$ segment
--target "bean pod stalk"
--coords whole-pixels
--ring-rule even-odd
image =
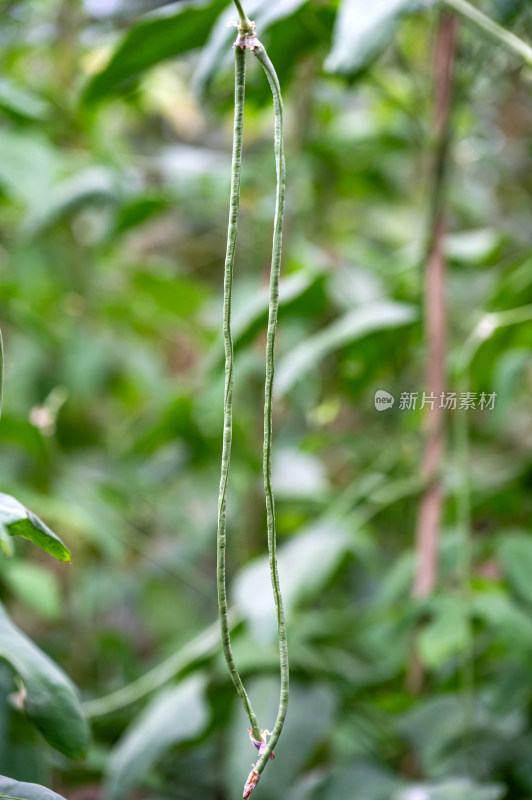
[[[263,46],[255,34],[255,25],[246,16],[239,1],[234,0],[240,20],[235,48],[235,102],[231,188],[228,233],[224,277],[224,296],[223,325],[225,362],[224,424],[221,475],[218,507],[217,570],[218,599],[223,651],[229,672],[250,721],[250,738],[259,751],[259,759],[253,766],[244,788],[243,798],[249,798],[273,752],[282,730],[286,716],[289,688],[289,668],[285,619],[278,571],[274,496],[272,484],[272,418],[275,342],[277,326],[282,245],[282,233],[285,205],[285,168],[283,130],[283,107],[279,82],[274,68]],[[270,281],[269,309],[267,335],[264,416],[263,472],[267,519],[269,565],[277,618],[281,686],[277,717],[271,734],[261,729],[234,659],[231,645],[226,586],[226,552],[227,540],[226,507],[232,436],[232,404],[234,373],[234,352],[231,326],[232,292],[240,194],[246,66],[245,60],[248,48],[262,65],[272,91],[274,114],[274,143],[277,183]]]

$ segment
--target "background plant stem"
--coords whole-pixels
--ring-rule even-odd
[[[426,414],[426,437],[425,450],[421,473],[426,486],[419,508],[416,536],[416,548],[417,562],[413,593],[417,597],[426,597],[432,593],[437,575],[437,554],[443,492],[440,473],[444,447],[444,411],[440,407],[440,397],[445,388],[446,352],[445,256],[443,249],[445,230],[445,187],[449,152],[451,91],[457,27],[455,14],[444,12],[440,18],[436,38],[434,65],[434,98],[433,119],[434,151],[431,198],[432,203],[425,273],[425,326],[427,343],[426,391],[436,396],[435,408],[428,407]]]
[[[475,772],[475,744],[474,740],[475,722],[475,681],[474,658],[474,633],[472,625],[472,599],[471,581],[472,565],[471,498],[468,411],[463,409],[455,412],[454,421],[455,454],[458,479],[455,501],[456,505],[456,516],[459,533],[458,573],[461,596],[461,606],[467,634],[462,657],[461,676],[461,688],[463,708],[464,742],[465,767],[469,775],[473,776]],[[457,389],[460,394],[469,390],[471,361],[467,359],[460,367],[457,379]]]
[[[466,0],[443,0],[447,5],[475,24],[491,36],[524,59],[526,63],[532,64],[532,47],[510,31],[501,26]]]

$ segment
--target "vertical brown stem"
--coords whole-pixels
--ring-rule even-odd
[[[434,64],[434,83],[433,128],[434,150],[432,181],[432,211],[430,221],[425,273],[425,327],[427,338],[427,357],[426,384],[428,393],[432,393],[436,398],[433,408],[427,406],[426,427],[426,441],[422,467],[422,475],[426,488],[420,502],[416,534],[416,555],[417,559],[413,593],[417,597],[427,597],[432,591],[437,577],[437,553],[443,493],[440,472],[444,449],[443,411],[440,407],[440,397],[445,388],[446,354],[445,257],[443,250],[443,242],[445,231],[445,177],[449,145],[452,82],[457,26],[456,18],[453,13],[445,12],[441,15],[436,36]]]

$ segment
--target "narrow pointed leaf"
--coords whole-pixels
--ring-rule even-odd
[[[21,503],[10,495],[0,493],[0,540],[15,536],[20,536],[29,540],[60,561],[70,562],[70,552],[58,536],[51,530],[34,514]]]
[[[280,360],[276,378],[276,395],[281,396],[287,393],[299,379],[318,364],[321,359],[330,353],[355,341],[373,332],[400,327],[411,323],[417,316],[416,310],[413,306],[403,303],[388,301],[379,301],[351,311],[324,329],[295,347]]]

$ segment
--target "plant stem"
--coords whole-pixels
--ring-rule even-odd
[[[241,4],[240,0],[233,0],[235,6],[238,12],[240,20],[239,29],[242,34],[247,34],[253,32],[253,26],[251,22],[245,13]]]
[[[101,717],[128,706],[142,699],[170,681],[195,662],[206,659],[217,651],[220,644],[219,623],[215,622],[207,628],[198,636],[133,682],[107,695],[84,702],[82,706],[84,714],[89,718]],[[240,620],[232,610],[229,614],[229,623],[231,628],[235,627]]]
[[[456,516],[459,532],[458,574],[466,633],[466,637],[461,668],[461,686],[463,705],[463,711],[465,768],[470,777],[475,777],[475,744],[474,740],[475,722],[475,676],[474,653],[474,633],[472,623],[472,533],[469,430],[467,410],[456,411],[454,420],[455,434],[456,471],[458,479],[455,497],[456,503]],[[470,381],[470,362],[463,365],[457,376],[457,386],[459,393],[467,391]]]
[[[493,335],[501,328],[515,325],[528,321],[532,321],[532,304],[531,304],[510,309],[486,313],[479,322],[464,342],[457,364],[457,369],[462,370],[469,369],[478,350],[485,341]]]
[[[473,560],[469,428],[466,410],[456,411],[455,424],[455,435],[458,481],[456,494],[457,521],[460,534],[459,569],[460,584],[467,632],[467,640],[464,650],[462,668],[462,689],[464,697],[464,730],[466,742],[466,753],[467,767],[470,775],[474,776],[475,756],[475,742],[474,738],[475,724],[474,688],[475,684],[474,655],[474,633],[472,623],[472,589],[471,584]],[[522,323],[532,320],[532,305],[485,314],[464,343],[456,366],[459,392],[467,390],[474,357],[483,343],[500,328]]]
[[[425,450],[421,473],[426,486],[419,508],[416,535],[416,553],[417,561],[413,592],[414,596],[423,598],[432,594],[437,574],[438,546],[443,490],[440,472],[444,448],[444,412],[440,407],[439,398],[444,390],[446,367],[446,324],[445,279],[446,266],[444,253],[446,176],[448,170],[453,72],[456,43],[457,21],[455,14],[444,11],[439,22],[435,43],[433,123],[434,147],[431,187],[432,205],[430,214],[425,272],[425,326],[428,346],[426,371],[427,389],[436,396],[436,407],[427,409]]]
[[[282,248],[282,233],[285,205],[285,179],[286,175],[284,153],[283,124],[283,106],[279,82],[274,68],[263,46],[259,44],[253,51],[265,72],[272,91],[275,122],[274,144],[277,180],[276,201],[270,281],[270,293],[266,351],[266,365],[264,425],[263,472],[267,515],[268,547],[271,579],[277,614],[277,618],[281,684],[278,714],[266,748],[257,763],[255,768],[260,776],[282,731],[286,715],[289,690],[289,669],[286,626],[278,572],[274,497],[272,485],[272,413],[275,343],[278,313],[279,286]]]
[[[449,6],[466,18],[473,22],[487,33],[500,42],[506,47],[519,55],[527,64],[532,65],[532,47],[514,34],[507,30],[482,12],[466,0],[442,0]]]
[[[257,720],[234,659],[231,647],[226,585],[226,496],[231,454],[232,428],[233,360],[233,344],[231,324],[233,273],[237,233],[240,192],[240,182],[242,155],[244,105],[245,93],[246,50],[238,46],[235,49],[235,101],[231,187],[228,232],[224,276],[224,292],[223,325],[225,360],[225,383],[223,445],[218,510],[217,551],[217,578],[218,602],[223,652],[230,675],[249,718],[254,738],[260,741],[261,733]]]

